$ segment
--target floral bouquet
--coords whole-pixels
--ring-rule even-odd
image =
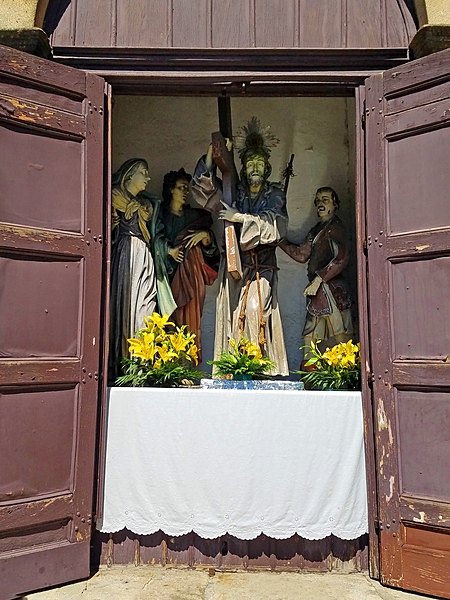
[[[116,379],[116,385],[139,387],[147,386],[152,387],[178,387],[182,384],[187,385],[192,385],[202,377],[203,373],[190,367],[190,363],[198,364],[198,349],[194,342],[196,335],[186,331],[186,326],[174,328],[174,323],[170,322],[167,314],[162,316],[154,312],[151,317],[144,317],[145,327],[137,332],[135,337],[127,340],[129,344],[130,358],[124,358],[122,364],[124,375]]]
[[[233,338],[229,339],[230,351],[223,351],[218,360],[208,361],[208,364],[214,365],[216,375],[221,376],[232,375],[234,379],[240,379],[244,376],[248,376],[248,378],[265,379],[269,377],[268,373],[274,368],[275,363],[267,357],[263,356],[259,346],[247,340],[242,337],[237,343]]]
[[[360,389],[360,376],[361,368],[360,343],[353,344],[351,340],[346,343],[339,343],[331,348],[327,348],[322,354],[318,347],[320,340],[315,341],[313,339],[310,346],[302,347],[308,351],[309,358],[305,364],[305,367],[312,367],[312,371],[296,371],[303,376],[303,381],[309,384],[315,389],[323,389],[336,390],[341,389],[352,390],[356,390]]]

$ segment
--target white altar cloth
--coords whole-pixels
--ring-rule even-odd
[[[101,531],[112,533],[125,528],[137,534],[151,534],[160,530],[171,536],[179,536],[193,531],[203,538],[215,538],[227,533],[241,539],[253,539],[262,533],[282,540],[297,534],[308,539],[321,539],[331,534],[343,539],[354,539],[368,531],[361,394],[356,392],[274,391],[183,389],[111,388],[109,398],[103,521],[98,526]]]

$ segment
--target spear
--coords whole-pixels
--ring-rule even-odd
[[[287,165],[282,174],[282,175],[284,179],[284,191],[285,195],[287,195],[290,179],[294,176],[293,167],[294,154],[291,154],[290,160],[289,161]]]

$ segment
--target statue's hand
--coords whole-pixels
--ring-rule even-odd
[[[184,240],[186,243],[185,247],[188,249],[195,246],[201,242],[204,246],[211,245],[211,240],[209,232],[205,231],[201,231],[199,232],[195,232],[185,236]]]
[[[213,165],[213,148],[212,143],[210,143],[205,157],[205,165],[207,170],[210,171]]]
[[[168,254],[177,262],[179,263],[183,262],[184,258],[184,254],[183,249],[181,246],[177,246],[176,248],[172,248],[168,250]]]
[[[244,215],[236,210],[236,209],[229,206],[222,200],[220,201],[225,208],[219,212],[218,217],[219,219],[228,221],[233,222],[238,222],[242,223],[244,220]]]
[[[312,282],[306,287],[303,293],[304,296],[315,296],[322,282],[323,281],[321,277],[317,276],[316,276]]]
[[[233,147],[233,143],[232,139],[229,138],[225,138],[226,147],[228,151],[228,152],[232,152],[231,151]]]

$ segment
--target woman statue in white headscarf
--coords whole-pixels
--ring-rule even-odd
[[[127,339],[131,337],[144,326],[144,316],[150,316],[157,308],[162,313],[171,314],[176,307],[169,286],[166,273],[161,271],[164,265],[154,261],[154,255],[158,256],[164,252],[159,246],[165,243],[160,234],[160,226],[158,216],[160,203],[157,197],[146,193],[145,189],[150,178],[148,174],[148,164],[144,159],[137,158],[126,161],[112,176],[112,242],[111,275],[110,328],[109,378],[111,383],[121,374],[121,360],[129,355]]]

